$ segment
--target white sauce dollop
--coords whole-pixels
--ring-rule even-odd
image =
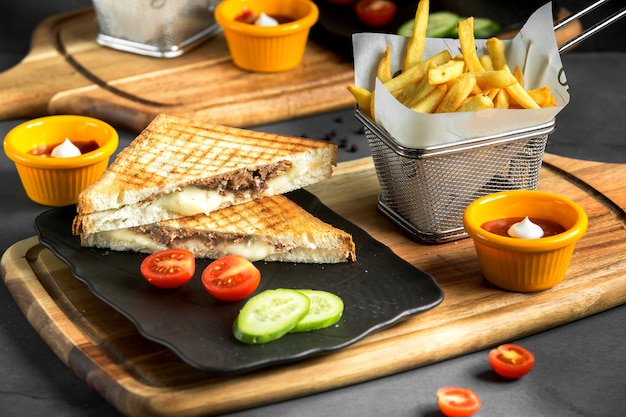
[[[509,236],[517,238],[528,239],[537,239],[543,237],[544,233],[542,228],[536,224],[534,224],[527,216],[522,221],[514,224],[507,230]]]
[[[254,24],[257,26],[276,26],[279,24],[277,20],[273,18],[262,12],[258,18],[256,19]]]
[[[68,158],[82,155],[80,149],[73,144],[67,137],[64,142],[54,148],[51,153],[51,157],[62,158]]]

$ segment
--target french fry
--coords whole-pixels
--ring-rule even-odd
[[[477,85],[483,90],[495,88],[505,88],[517,82],[518,81],[515,77],[507,68],[499,70],[491,71],[476,72],[475,74]]]
[[[480,62],[483,67],[485,71],[493,71],[494,69],[493,63],[491,58],[489,55],[485,54],[486,55],[483,55],[479,58]]]
[[[524,87],[525,85],[523,73],[518,65],[516,65],[514,69],[513,74],[521,86]]]
[[[533,99],[541,108],[552,107],[556,107],[556,99],[547,86],[544,86],[536,89],[527,90],[528,93]]]
[[[483,110],[493,108],[494,104],[492,100],[487,96],[483,94],[479,94],[470,98],[456,111],[461,112],[471,112]]]
[[[510,102],[508,92],[504,89],[500,89],[497,94],[494,100],[494,106],[495,108],[504,109],[508,109],[510,106]]]
[[[347,87],[348,91],[352,94],[361,110],[362,110],[364,114],[372,116],[373,115],[372,106],[372,99],[373,93],[364,88],[350,85]]]
[[[424,77],[419,83],[415,83],[411,89],[411,91],[407,91],[407,96],[408,98],[405,103],[406,107],[411,107],[415,105],[434,90],[437,88],[437,85],[430,83],[428,77]],[[431,69],[436,67],[434,63],[431,62]]]
[[[443,98],[435,110],[435,113],[440,113],[453,112],[457,110],[465,99],[470,94],[476,83],[476,79],[474,73],[470,72],[466,72],[461,75],[448,90]]]
[[[407,44],[407,48],[404,59],[402,69],[406,70],[422,61],[422,57],[425,45],[429,11],[429,0],[420,0],[418,4],[414,20],[414,24],[413,33]]]
[[[442,51],[423,61],[425,63],[428,65],[429,62],[433,62],[436,65],[440,65],[452,59],[451,53],[447,50],[442,50]]]
[[[485,56],[489,56],[493,65],[493,70],[499,70],[503,68],[507,63],[505,52],[505,44],[500,39],[496,37],[492,37],[486,41],[486,45],[488,53],[489,54]]]
[[[476,84],[475,83],[470,93],[470,96],[479,95],[477,94],[482,94],[485,92]],[[474,75],[477,73],[473,73]]]
[[[371,94],[370,101],[369,113],[367,113],[372,121],[375,121],[375,92],[374,90]]]
[[[396,96],[401,93],[404,88],[411,83],[418,82],[426,75],[428,67],[428,63],[420,63],[408,69],[384,83],[385,87],[393,94]]]
[[[466,64],[469,71],[473,72],[484,71],[476,52],[476,49],[474,33],[474,17],[470,17],[458,23],[458,35],[462,53]]]
[[[434,84],[441,84],[456,79],[464,72],[465,68],[465,62],[463,61],[453,59],[445,63],[437,66],[428,70],[428,79],[429,83]]]
[[[419,82],[427,73],[430,63],[433,62],[437,65],[448,61],[452,58],[450,52],[446,50],[444,50],[430,58],[419,63],[409,68],[390,80],[384,83],[386,88],[395,95],[407,85],[413,82]]]
[[[385,52],[379,63],[377,70],[377,76],[383,83],[389,81],[392,77],[390,62],[391,56],[391,47],[388,43]]]
[[[410,83],[404,87],[396,97],[396,98],[408,107],[411,107],[411,104],[418,101],[433,90],[436,86],[430,84],[427,76],[423,76],[422,79],[417,82]],[[437,67],[434,62],[429,62],[428,69],[429,70]]]
[[[479,94],[473,94],[465,98],[461,104],[461,105],[457,111],[457,113],[460,109],[461,108],[471,101],[472,99],[478,95]],[[478,93],[481,94],[483,93]]]
[[[484,92],[484,93],[490,100],[494,101],[496,97],[501,89],[497,88],[493,88],[491,89]]]
[[[524,88],[516,77],[516,82],[505,88],[512,100],[517,103],[521,108],[532,109],[536,109],[540,107],[528,93]],[[510,70],[507,64],[503,68],[504,71],[510,71]],[[510,107],[512,107],[511,102],[510,103]]]
[[[394,97],[407,107],[421,113],[470,112],[493,108],[504,109],[533,109],[556,106],[556,99],[547,86],[531,90],[525,90],[524,74],[517,65],[512,72],[507,63],[505,43],[497,38],[490,38],[485,42],[486,52],[478,56],[474,34],[474,18],[470,17],[458,23],[458,34],[461,53],[453,57],[447,48],[428,59],[422,59],[425,47],[429,8],[429,0],[420,0],[415,14],[413,35],[408,41],[402,64],[402,72],[394,78],[391,66],[391,47],[389,43],[376,68],[376,76]],[[374,119],[374,107],[375,93],[362,88],[348,87],[364,113]]]
[[[410,108],[416,112],[427,113],[433,113],[447,92],[448,88],[446,84],[439,84],[433,91],[417,103]]]
[[[505,89],[509,94],[512,99],[523,108],[528,109],[536,109],[541,108],[528,93],[520,83],[518,81]]]

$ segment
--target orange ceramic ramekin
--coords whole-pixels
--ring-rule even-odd
[[[277,72],[292,69],[300,64],[305,51],[310,29],[317,21],[319,14],[318,8],[312,1],[306,0],[224,0],[216,7],[215,16],[217,23],[222,27],[234,64],[243,69],[258,72]],[[243,11],[245,6],[257,15],[263,12],[271,16],[285,16],[295,20],[277,26],[265,27],[241,22],[233,20]]]
[[[532,190],[516,190],[499,192],[482,197],[471,203],[465,210],[463,220],[465,230],[473,240],[478,258],[484,277],[493,284],[503,289],[521,292],[532,292],[550,288],[562,281],[569,266],[576,242],[585,234],[588,224],[588,218],[584,210],[570,199],[551,193]],[[526,216],[548,220],[558,223],[565,228],[565,232],[552,236],[535,239],[523,239],[497,235],[484,230],[481,226],[488,221],[506,218]]]
[[[57,115],[38,118],[18,125],[8,132],[4,139],[4,150],[8,158],[14,162],[27,195],[32,200],[43,205],[57,207],[76,203],[78,194],[86,187],[97,180],[107,168],[110,157],[117,148],[119,139],[117,131],[107,123],[91,117],[70,115]],[[63,142],[66,138],[73,142],[94,141],[100,146],[96,149],[76,157],[64,158],[45,157],[29,154],[31,150],[38,147],[49,147]]]

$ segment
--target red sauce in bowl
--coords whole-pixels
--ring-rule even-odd
[[[237,16],[236,16],[234,20],[244,23],[250,24],[254,24],[258,17],[259,16],[254,13],[248,8],[244,6],[242,12]],[[267,14],[268,16],[273,18],[280,24],[288,23],[296,20],[288,16],[283,15],[271,14]]]
[[[52,150],[57,146],[61,144],[62,142],[55,144],[38,146],[28,151],[29,154],[37,156],[46,157],[51,157]],[[96,150],[100,147],[98,143],[94,140],[87,141],[71,141],[81,152],[83,154]]]
[[[483,223],[480,227],[487,231],[499,235],[509,237],[508,230],[513,224],[520,222],[525,218],[523,217],[513,217],[511,218],[506,218],[493,220]],[[533,223],[541,227],[544,233],[544,237],[553,236],[565,232],[565,228],[558,223],[548,220],[539,218],[529,217],[529,220]]]

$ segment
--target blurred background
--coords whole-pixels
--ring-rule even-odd
[[[91,0],[58,0],[52,1],[30,0],[1,0],[0,5],[0,55],[5,68],[13,63],[18,63],[29,50],[32,32],[39,23],[47,17],[72,10],[92,6]],[[463,12],[474,9],[481,10],[487,8],[496,15],[506,16],[509,20],[511,13],[519,16],[519,22],[525,21],[529,13],[547,2],[543,0],[524,0],[516,2],[501,0],[431,0],[431,9],[463,7]],[[585,41],[572,52],[626,50],[626,23],[622,20]],[[623,0],[612,0],[581,19],[584,27],[588,27],[599,21],[602,17],[607,16],[624,6]],[[395,18],[395,22],[403,22],[412,19],[418,0],[396,0],[400,11],[409,11]],[[594,0],[559,0],[554,4],[572,11],[578,11],[590,4]],[[327,0],[318,0],[316,2],[323,6]]]
[[[626,126],[626,118],[616,118],[605,108],[622,108],[626,85],[623,81],[623,55],[626,50],[626,17],[591,37],[564,55],[564,65],[567,70],[567,82],[575,93],[570,103],[559,116],[559,128],[550,137],[546,151],[560,155],[575,158],[622,163],[626,161],[626,145],[615,141],[614,137],[623,137]],[[45,18],[74,10],[93,6],[91,0],[0,0],[0,72],[4,72],[21,61],[29,51],[33,31]],[[351,60],[350,32],[369,30],[356,22],[352,6],[334,6],[327,0],[314,0],[325,14],[317,26],[317,39],[339,52],[347,59]],[[480,13],[486,10],[493,14],[494,19],[506,16],[506,20],[524,22],[531,13],[544,4],[546,0],[526,0],[515,2],[503,0],[431,0],[431,10],[440,10],[446,7],[462,7],[464,13],[475,8]],[[350,144],[364,142],[364,134],[356,128],[361,126],[352,115],[352,108],[328,115],[321,115],[302,121],[307,127],[306,135],[313,138],[320,138],[327,134],[327,130],[338,126],[335,120],[346,121],[341,126],[340,138],[345,134]],[[610,0],[581,19],[583,26],[587,28],[624,7],[624,0]],[[419,0],[394,0],[398,5],[398,14],[392,23],[395,28],[413,18]],[[258,129],[297,136],[303,134],[299,123],[284,123],[258,127]],[[593,0],[560,0],[552,6],[578,11],[593,3]],[[356,146],[358,151],[347,153],[348,157],[358,157],[367,153],[367,145]],[[338,22],[338,26],[329,31],[330,21]],[[590,150],[587,143],[595,143]],[[0,86],[0,104],[3,92]]]

